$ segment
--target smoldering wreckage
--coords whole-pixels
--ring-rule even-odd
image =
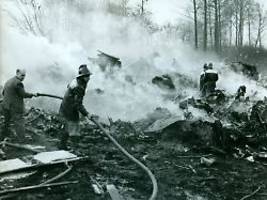
[[[0,199],[74,199],[110,199],[114,200],[127,199],[190,199],[195,200],[218,199],[266,199],[267,193],[266,185],[267,147],[267,98],[255,101],[246,95],[246,86],[242,84],[235,95],[227,95],[224,91],[213,88],[209,91],[205,90],[200,98],[177,95],[176,83],[186,87],[197,88],[199,84],[186,75],[176,73],[153,77],[150,81],[162,90],[166,91],[164,98],[177,104],[177,109],[183,110],[183,116],[175,116],[166,108],[157,108],[145,118],[134,122],[114,121],[110,118],[108,123],[101,123],[95,118],[90,121],[80,120],[80,136],[70,140],[68,145],[71,150],[64,150],[57,148],[63,123],[57,114],[34,108],[29,108],[25,114],[25,122],[26,132],[22,142],[18,142],[13,134],[6,138],[2,138],[0,150]],[[120,59],[100,51],[97,58],[89,58],[93,63],[98,64],[102,71],[112,72],[114,68],[120,69],[122,67]],[[231,69],[255,80],[259,80],[259,74],[254,66],[239,62],[228,65]],[[205,114],[205,119],[194,116],[198,111]],[[134,80],[130,75],[124,79],[134,85]],[[38,94],[44,96],[63,99],[54,95]],[[4,122],[4,118],[1,114],[0,123],[2,129]],[[99,96],[106,91],[98,90]]]

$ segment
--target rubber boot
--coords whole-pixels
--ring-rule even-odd
[[[61,137],[61,138],[58,148],[64,150],[68,150],[68,146],[67,146],[69,138],[69,134],[66,132],[64,132]]]

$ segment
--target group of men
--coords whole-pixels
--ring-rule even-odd
[[[64,127],[61,135],[60,146],[61,149],[66,149],[67,145],[70,135],[76,135],[79,131],[79,126],[80,114],[81,114],[89,119],[92,117],[85,108],[83,104],[83,99],[85,95],[86,88],[92,74],[86,65],[84,64],[79,67],[77,76],[68,86],[60,106],[59,113],[64,123]],[[16,76],[8,80],[5,84],[3,90],[3,97],[2,108],[4,116],[4,127],[0,134],[0,138],[2,139],[8,136],[12,130],[10,126],[13,125],[14,127],[16,136],[19,141],[23,140],[25,134],[24,121],[23,117],[25,108],[24,103],[24,99],[27,98],[38,97],[38,93],[30,93],[26,92],[24,88],[23,81],[26,75],[26,71],[19,69],[16,72]],[[204,66],[204,70],[200,77],[200,90],[203,97],[205,97],[214,92],[216,87],[216,82],[218,79],[218,74],[213,68],[212,62],[208,66],[206,63]]]
[[[201,95],[203,97],[207,97],[212,94],[215,94],[216,88],[216,83],[218,80],[219,79],[218,72],[213,69],[213,64],[211,63],[208,65],[205,63],[203,67],[203,71],[200,76],[200,85],[199,83]],[[238,89],[236,94],[235,96],[235,100],[240,101],[245,101],[249,99],[248,97],[245,98],[246,91],[246,87],[245,85],[241,85]]]
[[[0,133],[0,138],[1,140],[11,135],[15,129],[15,134],[18,141],[22,141],[25,137],[24,116],[25,109],[24,100],[26,98],[38,97],[38,93],[30,93],[26,92],[24,88],[23,81],[26,75],[26,71],[22,69],[16,69],[16,75],[7,81],[4,86],[2,93],[3,97],[1,108],[4,116],[4,126]],[[67,143],[70,135],[74,135],[79,131],[79,127],[80,113],[88,119],[92,117],[85,108],[83,104],[83,99],[85,95],[86,88],[92,74],[86,64],[79,66],[78,74],[74,80],[69,84],[66,91],[59,110],[60,117],[64,123],[64,127],[62,131],[60,143],[59,145],[61,149],[67,149]]]

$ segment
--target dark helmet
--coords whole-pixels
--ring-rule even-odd
[[[203,67],[204,70],[207,70],[208,68],[208,66],[206,62]]]
[[[208,68],[209,69],[213,69],[213,63],[209,63]]]
[[[77,78],[80,77],[84,76],[88,76],[92,75],[92,74],[89,69],[88,69],[86,64],[82,64],[84,65],[80,65]]]
[[[242,92],[246,93],[246,86],[245,85],[241,85],[239,88],[239,91]]]

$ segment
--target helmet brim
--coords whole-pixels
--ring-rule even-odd
[[[87,73],[85,74],[80,74],[75,77],[77,78],[85,76],[91,76],[93,74],[91,73]]]

